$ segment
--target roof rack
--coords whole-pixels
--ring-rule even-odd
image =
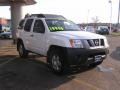
[[[41,18],[54,19],[61,19],[65,20],[66,18],[61,15],[49,14],[33,14],[29,16],[32,17],[36,17]]]
[[[30,17],[35,17],[44,18],[46,17],[42,14],[31,14]]]

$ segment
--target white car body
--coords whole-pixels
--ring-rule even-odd
[[[18,40],[18,45],[22,40],[22,42],[24,45],[25,50],[34,52],[35,53],[42,54],[40,55],[48,56],[48,53],[51,49],[51,47],[58,48],[56,49],[60,48],[64,51],[66,52],[67,58],[69,58],[73,55],[72,53],[76,54],[73,56],[77,56],[78,54],[82,55],[82,54],[86,57],[84,54],[86,54],[87,51],[88,52],[93,55],[92,59],[94,59],[94,56],[98,55],[100,56],[101,54],[101,58],[105,58],[107,54],[109,46],[107,40],[105,36],[100,35],[93,33],[82,31],[57,31],[51,32],[48,25],[47,26],[46,20],[45,18],[33,17],[29,17],[25,19],[24,18],[24,22],[21,29],[18,24],[17,36]],[[35,23],[38,19],[39,20],[44,23],[43,24],[45,28],[45,29],[44,33],[37,33],[33,31]],[[27,32],[24,30],[25,28],[26,21],[32,19],[33,21],[30,27],[31,27],[29,32]],[[19,48],[19,44],[18,47],[18,51],[20,52]],[[90,57],[88,57],[88,60],[92,58]],[[84,52],[85,50],[86,52]],[[87,54],[89,55],[89,53]],[[74,52],[71,52],[72,51]],[[79,56],[78,57],[79,59]]]

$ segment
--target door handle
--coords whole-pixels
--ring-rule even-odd
[[[32,34],[29,36],[34,37],[34,35]]]

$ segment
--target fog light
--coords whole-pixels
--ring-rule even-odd
[[[93,60],[93,58],[89,58],[87,59],[88,61]]]
[[[106,57],[106,55],[101,55],[102,58]]]

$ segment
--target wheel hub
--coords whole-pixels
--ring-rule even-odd
[[[60,58],[58,55],[53,55],[52,60],[52,65],[53,69],[57,70],[57,71],[61,69],[61,65]]]

